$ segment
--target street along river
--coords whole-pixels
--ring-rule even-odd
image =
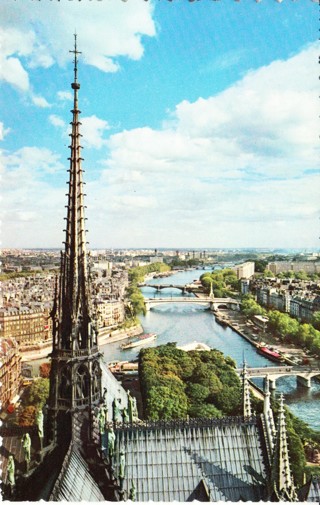
[[[204,307],[200,305],[176,304],[170,303],[152,308],[145,316],[140,318],[145,333],[155,332],[159,337],[148,346],[155,346],[172,342],[182,345],[195,341],[204,343],[221,351],[235,360],[238,367],[242,366],[244,357],[249,367],[278,366],[257,353],[254,346],[228,327],[223,327],[216,323],[214,315]],[[312,428],[320,430],[320,383],[312,378],[312,387],[309,389],[297,384],[295,377],[285,377],[276,380],[276,395],[283,393],[285,398],[285,402],[293,413],[309,424]],[[120,345],[124,341],[102,346],[106,362],[114,360],[131,360],[137,357],[140,347],[124,351],[120,350]],[[192,270],[178,273],[166,278],[148,280],[148,284],[172,284],[185,285],[200,277],[204,270]],[[188,296],[192,299],[193,295],[182,295],[181,291],[173,288],[167,288],[157,292],[154,288],[145,287],[141,289],[143,294],[146,298],[165,297],[173,301],[175,297]]]

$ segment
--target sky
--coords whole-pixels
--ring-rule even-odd
[[[0,60],[1,248],[62,248],[67,185],[73,73],[72,50],[76,30],[80,52],[78,76],[80,84],[79,101],[86,188],[88,240],[90,248],[239,248],[243,247],[300,248],[319,247],[319,200],[318,43],[318,4],[310,0],[194,0],[0,0]]]

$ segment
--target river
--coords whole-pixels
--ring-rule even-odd
[[[172,342],[176,342],[181,345],[195,341],[204,343],[223,352],[224,354],[232,357],[240,368],[244,357],[249,367],[277,366],[275,364],[257,353],[254,347],[229,327],[223,327],[216,323],[214,315],[203,307],[199,305],[168,304],[155,307],[144,316],[139,317],[146,333],[155,332],[158,336],[157,340],[148,346],[155,346]],[[293,413],[309,424],[312,428],[320,430],[320,383],[312,379],[312,387],[308,389],[297,384],[295,377],[286,377],[277,380],[276,395],[283,393],[285,398],[285,402]],[[184,285],[198,279],[204,270],[193,270],[176,273],[167,278],[153,279],[147,282],[151,284],[177,284]],[[120,350],[120,342],[102,346],[106,362],[118,359],[123,360],[131,360],[137,357],[140,348],[131,349],[124,351]],[[182,295],[180,290],[168,288],[157,293],[155,289],[149,287],[141,288],[143,294],[146,298],[161,297],[167,297],[171,300]],[[194,297],[190,294],[185,296]]]

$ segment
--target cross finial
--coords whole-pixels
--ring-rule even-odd
[[[78,63],[77,55],[80,54],[81,54],[81,52],[77,50],[77,35],[75,32],[74,37],[74,48],[73,50],[69,50],[69,52],[74,54],[74,69],[75,77],[74,81],[76,84],[77,80],[77,61]]]

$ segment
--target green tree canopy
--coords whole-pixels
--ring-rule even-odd
[[[39,408],[43,407],[47,401],[49,394],[49,378],[40,378],[35,380],[34,380],[33,384],[27,388],[26,392],[23,398],[23,404],[26,406],[33,406]]]
[[[139,356],[140,362],[139,370],[140,382],[146,415],[151,419],[161,418],[165,415],[165,419],[178,417],[184,415],[188,415],[192,417],[220,416],[234,411],[238,412],[241,404],[241,391],[240,382],[235,370],[235,365],[233,360],[224,357],[220,351],[214,350],[197,352],[197,351],[186,352],[176,348],[174,342],[154,348],[142,349]],[[156,399],[159,393],[163,395],[157,407]],[[159,387],[168,389],[158,389]]]

